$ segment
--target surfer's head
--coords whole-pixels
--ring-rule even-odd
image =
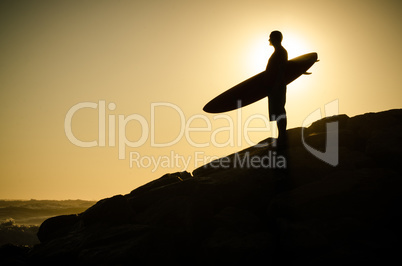
[[[283,37],[282,33],[279,31],[272,31],[269,37],[269,41],[271,45],[276,46],[281,44]]]

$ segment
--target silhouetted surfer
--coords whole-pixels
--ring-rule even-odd
[[[287,134],[286,130],[287,124],[287,120],[285,107],[286,99],[286,87],[285,76],[286,66],[288,59],[288,55],[286,50],[281,44],[283,37],[281,31],[272,31],[269,37],[270,46],[271,44],[275,50],[268,61],[266,69],[267,75],[272,77],[274,81],[274,85],[267,93],[268,97],[269,111],[269,115],[270,121],[276,121],[278,129],[278,141],[279,145],[286,144],[287,138]]]

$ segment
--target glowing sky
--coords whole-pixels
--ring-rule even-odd
[[[402,107],[402,89],[400,77],[402,57],[402,2],[398,0],[377,0],[233,1],[69,1],[0,1],[0,122],[0,198],[15,199],[97,199],[125,193],[168,172],[182,171],[182,166],[174,163],[179,158],[190,158],[189,172],[202,164],[200,160],[212,156],[222,156],[249,146],[245,137],[237,131],[252,114],[267,115],[266,99],[242,109],[242,120],[236,120],[236,112],[226,113],[234,120],[234,143],[229,143],[230,133],[221,128],[230,126],[225,118],[203,113],[202,108],[209,100],[230,87],[263,70],[273,49],[267,41],[270,32],[277,29],[282,31],[289,58],[310,52],[318,52],[320,62],[311,68],[312,75],[302,77],[287,87],[288,128],[299,127],[309,114],[333,100],[339,100],[339,112],[350,116]],[[127,121],[125,133],[118,129],[122,121],[131,115],[135,118],[142,117],[150,126],[154,106],[154,142],[169,143],[182,133],[182,117],[192,127],[201,127],[207,130],[201,132],[188,132],[175,144],[168,147],[156,147],[151,142],[151,128],[142,146],[135,148],[127,147],[125,160],[119,160],[118,140],[122,134],[132,141],[140,140],[144,132],[139,120]],[[72,132],[78,140],[99,142],[99,110],[105,101],[105,146],[86,148],[76,146],[66,137],[65,118],[71,107],[86,102],[96,104],[98,108],[84,108],[76,112],[72,119]],[[164,167],[130,167],[128,157],[130,152],[137,156],[166,160]],[[270,132],[253,132],[248,136],[254,143],[269,136]],[[256,119],[251,124],[261,128],[263,119]],[[112,146],[108,137],[115,135],[116,146]],[[207,131],[208,120],[212,128]],[[196,163],[196,152],[200,157]]]

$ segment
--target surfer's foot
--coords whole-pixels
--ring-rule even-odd
[[[272,147],[272,148],[280,150],[281,149],[286,149],[288,147],[288,143],[287,140],[281,139],[270,139],[270,141],[268,141],[261,145],[264,147]]]
[[[256,146],[257,147],[267,147],[274,146],[277,144],[273,144],[278,140],[274,138],[269,137],[271,138],[269,138],[259,142]]]
[[[288,141],[287,134],[284,134],[283,137],[275,138],[269,138],[258,143],[257,146],[260,147],[268,147],[280,150],[288,148]]]

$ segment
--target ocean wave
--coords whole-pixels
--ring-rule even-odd
[[[78,214],[83,212],[97,202],[93,201],[73,200],[65,200],[61,201],[53,200],[31,200],[27,201],[19,200],[0,200],[0,246],[7,244],[11,244],[21,246],[30,246],[40,243],[36,235],[38,231],[40,224],[44,222],[48,218],[60,215],[73,214]]]
[[[38,230],[39,226],[27,225],[20,225],[16,223],[14,219],[10,218],[11,219],[7,219],[0,223],[0,246],[7,244],[11,244],[21,246],[32,246],[39,243],[39,241],[36,234]]]

